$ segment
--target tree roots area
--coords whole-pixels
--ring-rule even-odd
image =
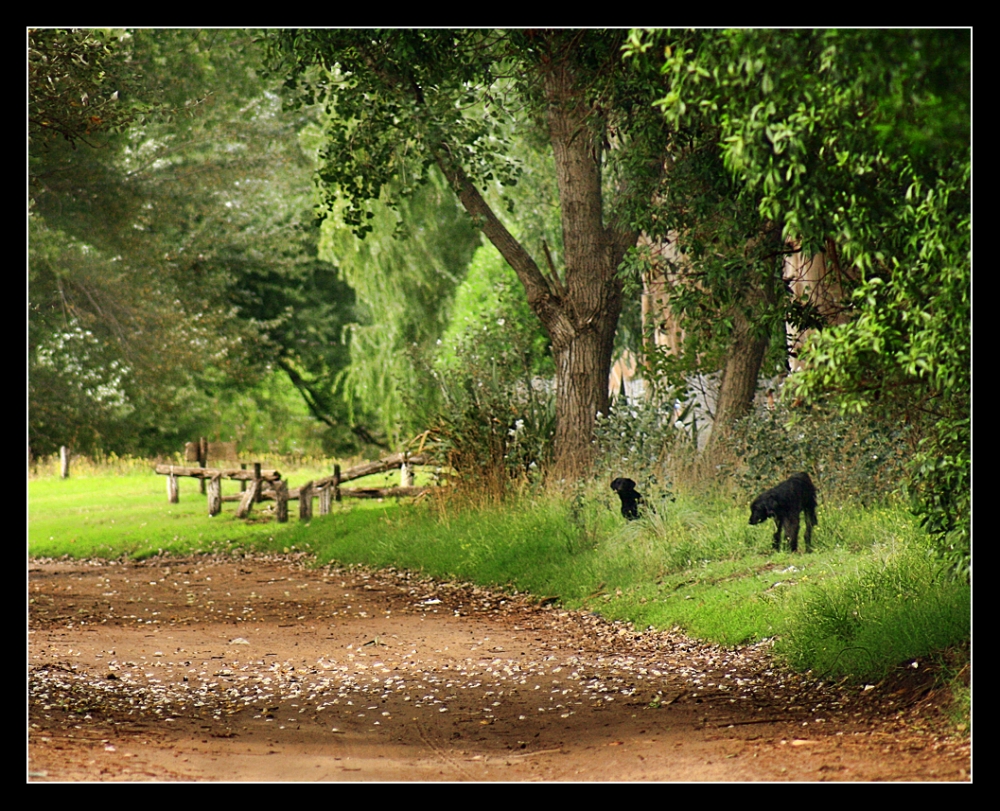
[[[409,572],[309,567],[304,559],[202,557],[128,562],[30,561],[29,570],[27,775],[30,782],[166,781],[404,781],[408,782],[971,781],[970,740],[945,722],[941,705],[948,699],[928,666],[913,662],[879,685],[834,684],[788,673],[773,661],[767,643],[731,650],[695,642],[676,632],[641,631],[599,617],[463,584],[437,582]]]

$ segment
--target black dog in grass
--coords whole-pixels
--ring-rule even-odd
[[[632,479],[619,477],[614,479],[611,483],[610,488],[617,492],[621,500],[621,513],[626,519],[631,520],[638,518],[639,512],[639,504],[644,502],[642,495],[635,488],[635,483]]]
[[[816,490],[808,474],[800,471],[776,486],[764,492],[752,502],[750,524],[755,526],[770,517],[775,519],[777,529],[773,538],[773,544],[776,551],[780,550],[782,529],[788,539],[790,550],[796,553],[800,520],[800,514],[804,512],[806,525],[805,540],[806,551],[810,552],[812,528],[818,524],[815,512],[816,506]]]

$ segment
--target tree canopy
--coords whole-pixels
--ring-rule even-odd
[[[79,449],[147,452],[173,449],[196,433],[231,429],[216,423],[224,392],[254,386],[272,369],[284,369],[320,418],[337,426],[330,442],[353,449],[358,433],[347,419],[346,403],[330,393],[333,379],[348,360],[342,329],[354,317],[352,292],[337,276],[336,268],[318,259],[319,230],[313,221],[312,160],[298,140],[310,113],[284,114],[278,99],[258,77],[250,35],[244,31],[142,30],[119,33],[110,54],[99,53],[131,81],[115,100],[156,98],[155,115],[121,120],[121,127],[90,132],[85,139],[33,137],[30,155],[30,443],[38,455],[67,442]],[[44,88],[67,84],[39,69],[31,73],[31,97],[57,107]],[[90,43],[94,32],[49,30],[32,32],[31,49],[36,39]],[[111,91],[115,72],[105,71],[99,87]],[[118,370],[106,380],[91,380],[101,370]],[[71,406],[67,391],[78,391],[83,400]],[[63,100],[69,105],[88,73]],[[115,396],[96,397],[114,382]],[[94,366],[85,376],[73,371]]]
[[[28,73],[29,93],[28,116],[29,138],[38,146],[60,138],[74,147],[80,142],[89,144],[92,136],[123,131],[152,111],[160,109],[159,105],[136,94],[144,84],[121,41],[129,37],[124,30],[45,29],[35,28],[28,31]]]

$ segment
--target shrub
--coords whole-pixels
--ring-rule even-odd
[[[442,458],[462,476],[459,485],[477,487],[502,496],[514,482],[527,483],[537,482],[549,458],[555,428],[555,394],[552,379],[533,373],[538,364],[533,325],[499,315],[494,318],[483,318],[452,340],[447,353],[431,371],[440,388],[442,404],[434,422],[432,437]]]
[[[729,446],[732,461],[727,472],[734,480],[742,494],[748,498],[801,470],[809,472],[822,498],[854,499],[866,506],[882,501],[900,490],[905,481],[904,466],[908,455],[910,432],[907,426],[896,426],[862,415],[843,415],[834,409],[819,406],[792,411],[780,403],[772,410],[761,407],[734,427]]]

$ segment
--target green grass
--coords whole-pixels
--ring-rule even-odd
[[[454,497],[413,504],[359,500],[344,501],[332,514],[300,523],[293,503],[288,524],[280,525],[255,510],[250,521],[235,520],[235,503],[226,503],[222,514],[210,519],[195,479],[181,479],[180,504],[167,504],[164,477],[152,474],[152,466],[118,467],[113,474],[87,471],[64,481],[47,474],[29,481],[29,552],[32,556],[111,557],[229,551],[307,551],[319,562],[395,567],[531,594],[634,623],[637,627],[680,628],[697,637],[730,646],[775,638],[777,653],[796,669],[839,678],[876,679],[909,660],[967,644],[970,634],[971,602],[969,584],[948,579],[912,516],[902,507],[821,504],[812,555],[771,552],[772,526],[749,527],[747,507],[726,501],[679,497],[636,521],[624,523],[605,486],[580,487],[573,499],[545,495],[500,506],[464,506]],[[329,473],[326,465],[285,472],[293,486]],[[396,472],[351,485],[385,485],[399,480]],[[230,482],[224,492],[236,492],[239,486]]]
[[[915,544],[895,544],[874,549],[872,554],[850,564],[836,577],[832,576],[809,591],[793,607],[787,630],[778,648],[793,666],[810,668],[836,678],[864,672],[869,679],[882,676],[890,666],[916,656],[926,656],[968,637],[971,612],[971,593],[968,585],[947,576],[942,567],[924,548]]]
[[[267,507],[267,502],[255,507],[248,521],[235,518],[236,502],[224,502],[222,514],[208,518],[206,497],[201,495],[198,479],[178,477],[179,504],[167,503],[166,477],[153,473],[153,463],[118,460],[110,466],[95,467],[82,460],[74,460],[71,477],[63,481],[51,470],[43,470],[28,482],[29,523],[28,528],[29,554],[35,557],[111,558],[126,557],[140,559],[158,554],[184,555],[199,552],[276,549],[281,552],[303,542],[296,501],[289,504],[290,523],[282,525],[262,515],[259,507]],[[330,474],[333,465],[314,465],[294,470],[290,476],[282,471],[293,487]],[[349,487],[385,486],[398,483],[398,471],[351,482]],[[377,501],[359,500],[338,509],[365,512],[380,509]],[[240,493],[238,482],[223,482],[223,495]],[[417,484],[426,482],[429,474],[418,471]]]

